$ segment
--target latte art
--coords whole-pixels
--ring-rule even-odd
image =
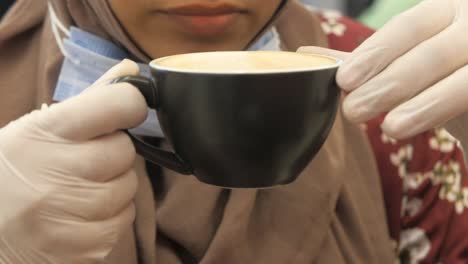
[[[337,60],[324,56],[309,54],[290,52],[264,51],[246,51],[242,52],[209,52],[184,54],[171,56],[156,60],[150,64],[157,69],[164,69],[176,71],[181,71],[219,73],[252,73],[271,72],[294,71],[300,71],[311,70],[335,66],[339,63]]]

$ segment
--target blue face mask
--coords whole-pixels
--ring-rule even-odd
[[[58,45],[64,56],[64,60],[60,72],[53,99],[55,101],[62,101],[79,94],[96,81],[101,76],[111,68],[126,58],[131,57],[125,51],[113,43],[109,41],[75,27],[72,27],[68,30],[58,19],[51,5],[49,3],[49,12],[52,23],[52,29]],[[145,136],[164,137],[163,133],[160,127],[155,110],[150,109],[147,119],[137,128],[130,130],[133,134]],[[278,35],[275,29],[272,29],[263,36],[248,49],[251,50],[280,50],[280,43]],[[149,65],[145,64],[139,63],[141,75],[151,77]],[[61,34],[67,37],[62,41]]]

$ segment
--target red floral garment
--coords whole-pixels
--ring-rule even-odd
[[[366,123],[363,127],[367,133],[373,149],[380,173],[386,209],[390,235],[396,240],[395,246],[399,253],[401,263],[440,263],[449,264],[468,263],[468,180],[462,152],[457,141],[453,138],[443,129],[436,129],[406,140],[396,141],[383,134],[380,125],[385,117],[381,116]],[[375,31],[335,12],[324,12],[322,14],[322,28],[328,35],[331,48],[344,51],[351,51]]]

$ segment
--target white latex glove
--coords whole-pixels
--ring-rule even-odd
[[[127,135],[119,130],[126,128],[135,127],[145,119],[147,112],[146,102],[137,89],[126,83],[107,85],[108,80],[125,74],[138,74],[138,67],[132,61],[125,61],[112,69],[83,94],[69,100],[33,112],[11,123],[0,130],[0,263],[25,264],[60,263],[100,263],[111,250],[122,232],[127,231],[131,228],[135,213],[133,201],[137,186],[137,178],[132,166],[136,155],[133,145]]]
[[[389,112],[382,125],[384,132],[390,136],[399,139],[409,137],[441,125],[468,112],[468,51],[468,0],[425,0],[414,8],[396,17],[367,40],[351,54],[333,52],[315,48],[305,48],[300,51],[317,52],[338,56],[345,59],[337,74],[337,83],[349,94],[345,99],[343,105],[344,114],[348,119],[357,123],[364,122],[381,114]]]

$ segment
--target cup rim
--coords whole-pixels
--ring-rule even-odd
[[[321,57],[330,59],[336,62],[333,64],[320,67],[304,68],[285,70],[278,69],[272,70],[250,71],[220,71],[198,70],[194,70],[180,69],[173,67],[158,65],[157,62],[171,57],[183,55],[194,54],[213,53],[217,52],[234,53],[243,53],[252,52],[252,51],[209,51],[210,52],[195,52],[191,53],[179,54],[167,56],[152,60],[149,64],[151,68],[157,70],[161,70],[171,72],[197,74],[222,75],[254,75],[291,73],[312,72],[318,71],[338,68],[343,62],[343,60],[335,57],[321,54],[313,53],[307,53],[305,54]],[[283,51],[270,51],[273,52],[278,52],[295,53],[297,52]],[[257,51],[253,51],[254,52],[259,52]]]

